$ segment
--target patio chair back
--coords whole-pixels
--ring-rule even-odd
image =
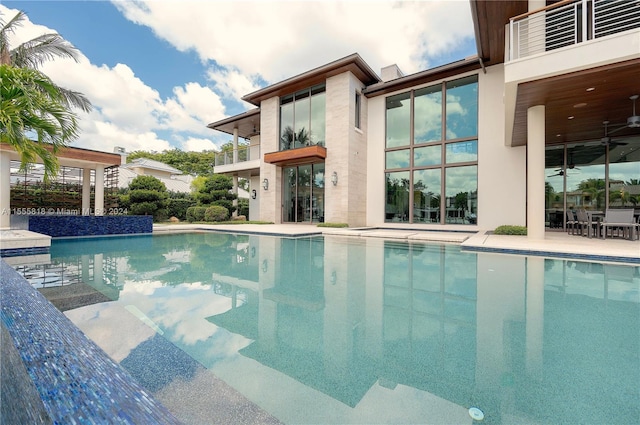
[[[612,229],[619,228],[625,231],[629,231],[630,239],[635,239],[635,230],[636,224],[634,220],[634,209],[606,209],[604,220],[601,224],[603,231],[603,237],[606,237],[607,233],[607,229]]]

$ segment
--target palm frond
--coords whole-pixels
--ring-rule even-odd
[[[29,40],[10,50],[11,62],[13,66],[19,67],[38,68],[46,62],[58,58],[71,58],[77,62],[79,56],[76,48],[58,34],[45,34]]]
[[[26,16],[23,11],[19,11],[13,18],[6,23],[0,18],[0,64],[10,64],[10,50],[8,38],[9,34],[14,32],[16,28],[22,25],[22,21],[26,18]]]

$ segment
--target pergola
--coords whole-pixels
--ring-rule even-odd
[[[95,170],[94,204],[93,209],[94,215],[99,216],[104,215],[104,182],[105,168],[122,164],[120,154],[103,152],[73,147],[66,147],[60,149],[56,154],[60,167],[74,167],[82,169],[82,215],[90,215],[91,207],[91,171]],[[10,191],[11,193],[11,161],[20,161],[20,156],[10,144],[0,143],[0,228],[9,228],[12,209]]]

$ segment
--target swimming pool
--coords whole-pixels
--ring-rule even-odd
[[[216,419],[206,405],[216,405],[216,379],[221,379],[267,413],[285,423],[473,423],[468,409],[475,406],[484,412],[484,423],[637,423],[640,413],[640,266],[460,251],[459,246],[400,242],[373,238],[331,237],[287,238],[207,232],[156,236],[52,241],[50,272],[35,264],[21,268],[80,328],[182,420],[193,423]],[[77,288],[88,285],[78,296],[55,300],[56,287]]]

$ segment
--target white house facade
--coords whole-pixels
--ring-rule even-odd
[[[214,166],[214,172],[250,179],[250,219],[284,223],[347,222],[351,227],[374,226],[456,230],[491,229],[503,224],[527,225],[529,237],[543,239],[546,228],[564,228],[568,211],[578,208],[597,210],[638,205],[640,201],[633,193],[640,177],[640,78],[640,6],[626,1],[580,0],[559,2],[470,0],[479,55],[406,76],[394,65],[382,69],[379,77],[357,53],[243,96],[256,109],[210,124],[210,128],[233,135],[236,149],[230,159]],[[249,141],[247,147],[237,148],[240,137]]]

